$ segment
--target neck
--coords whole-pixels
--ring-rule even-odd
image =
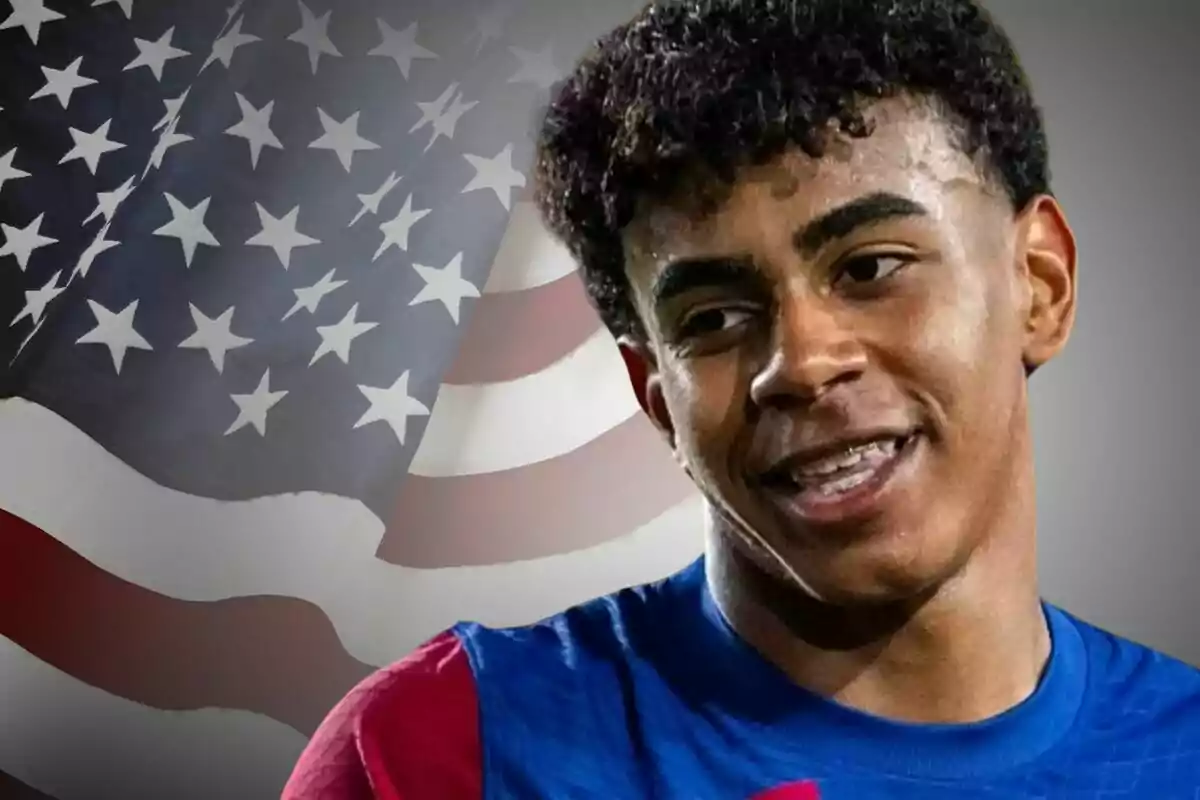
[[[888,719],[927,723],[964,723],[989,719],[1019,704],[1035,691],[1050,653],[1050,637],[1037,588],[1032,498],[1026,503],[1017,503],[958,572],[919,598],[861,607],[825,605],[768,574],[740,549],[729,532],[711,532],[706,561],[709,585],[719,609],[740,636],[799,685],[848,706]]]

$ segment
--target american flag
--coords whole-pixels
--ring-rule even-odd
[[[612,342],[589,308],[571,260],[543,231],[527,199],[532,123],[549,89],[589,40],[631,11],[636,3],[335,0],[244,0],[229,7],[192,0],[1,0],[0,16],[0,376],[0,788],[2,797],[107,798],[276,797],[308,734],[353,682],[461,618],[511,625],[681,567],[698,552],[698,500],[636,408]]]

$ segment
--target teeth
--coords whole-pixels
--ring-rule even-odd
[[[885,462],[894,455],[896,447],[896,439],[887,439],[858,446],[808,464],[794,473],[795,479],[807,479],[825,477],[839,471],[845,471],[866,461],[866,466],[873,468]]]
[[[826,482],[821,484],[817,487],[822,495],[829,496],[845,492],[864,482],[870,478],[872,471],[868,470],[854,473],[849,476],[839,480]]]

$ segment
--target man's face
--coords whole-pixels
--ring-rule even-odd
[[[1025,371],[1052,356],[1065,340],[1073,310],[1074,248],[1056,203],[1044,197],[1016,215],[1009,201],[950,140],[949,129],[937,117],[910,104],[889,101],[871,110],[878,126],[867,139],[833,138],[826,155],[817,161],[796,150],[763,167],[746,170],[712,208],[686,201],[647,209],[627,231],[628,273],[650,341],[622,343],[635,391],[713,507],[734,544],[769,572],[781,573],[773,550],[812,595],[837,604],[892,599],[921,592],[956,573],[998,527],[1028,476]]]

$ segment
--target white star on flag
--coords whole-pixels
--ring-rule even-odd
[[[276,218],[264,209],[262,205],[256,202],[255,206],[263,229],[246,242],[249,245],[263,246],[272,248],[285,269],[289,268],[292,250],[298,247],[320,244],[319,240],[299,232],[296,227],[300,207],[296,206],[283,217]]]
[[[465,113],[478,105],[478,101],[464,101],[461,93],[454,97],[449,107],[432,122],[432,133],[430,141],[425,148],[426,153],[431,149],[438,139],[442,137],[453,139],[459,121]]]
[[[405,444],[408,416],[427,416],[430,412],[426,406],[409,395],[408,387],[410,372],[406,369],[391,387],[381,388],[362,385],[357,386],[370,402],[370,407],[354,425],[355,429],[377,421],[384,421],[390,426],[401,445]]]
[[[94,0],[93,7],[102,5],[113,2],[117,2],[127,18],[131,19],[133,12],[133,4],[134,0]]]
[[[376,260],[390,247],[395,246],[404,251],[408,250],[410,233],[413,225],[432,212],[428,209],[414,210],[412,206],[413,196],[410,192],[402,208],[392,220],[383,223],[379,226],[384,235],[384,239],[375,254],[372,260]]]
[[[196,327],[195,332],[179,344],[180,348],[206,350],[218,372],[223,373],[225,358],[228,351],[242,347],[252,343],[253,339],[242,337],[232,333],[230,329],[235,308],[231,306],[218,317],[210,319],[193,304],[189,304],[192,318]]]
[[[243,116],[242,120],[225,131],[226,134],[245,139],[249,143],[252,168],[256,168],[262,148],[268,146],[283,150],[283,146],[269,126],[275,100],[270,101],[261,109],[257,109],[240,93],[234,93]]]
[[[10,14],[0,25],[0,31],[16,27],[23,27],[34,45],[38,44],[41,28],[44,23],[65,19],[64,15],[45,6],[45,0],[9,0],[13,10]]]
[[[239,414],[225,434],[227,436],[251,424],[261,436],[266,436],[266,425],[268,412],[282,399],[287,395],[287,391],[271,391],[269,387],[270,377],[270,370],[267,368],[254,392],[250,394],[234,394],[230,396],[239,409]]]
[[[189,56],[190,52],[174,47],[171,43],[174,32],[174,27],[170,27],[157,41],[151,41],[135,38],[134,43],[139,51],[139,55],[123,68],[125,72],[142,66],[149,68],[157,80],[161,81],[166,61]]]
[[[65,290],[66,286],[58,286],[58,279],[62,275],[61,270],[55,272],[51,278],[39,289],[25,291],[26,305],[11,322],[10,327],[14,326],[27,316],[35,326],[39,325],[46,308],[55,299]]]
[[[135,187],[135,176],[129,176],[122,185],[113,190],[97,193],[97,206],[89,216],[82,221],[85,226],[98,216],[103,216],[105,223],[110,222],[117,209],[123,201],[129,197]]]
[[[377,327],[378,323],[357,321],[358,304],[355,303],[340,322],[334,325],[318,326],[317,330],[322,340],[310,362],[309,366],[313,365],[325,355],[333,353],[345,364],[349,363],[351,345],[358,337]]]
[[[412,133],[433,122],[442,114],[445,107],[455,95],[459,87],[458,83],[454,82],[447,87],[438,98],[432,101],[418,102],[416,104],[422,114],[420,119],[408,131]]]
[[[51,96],[56,97],[64,111],[68,108],[73,92],[77,89],[96,84],[97,80],[78,74],[84,57],[80,56],[65,68],[61,70],[45,67],[41,68],[48,82],[29,98],[34,99]]]
[[[379,145],[364,138],[358,132],[359,112],[354,113],[342,122],[338,122],[322,109],[317,108],[320,120],[325,133],[308,146],[313,149],[332,150],[348,173],[351,169],[354,152],[379,149]]]
[[[302,308],[310,313],[315,313],[321,300],[326,296],[347,283],[345,280],[333,280],[336,269],[329,271],[320,281],[309,287],[299,288],[292,290],[297,298],[296,302],[281,320],[286,320]]]
[[[510,47],[510,52],[518,58],[520,65],[517,72],[509,79],[508,83],[529,83],[543,90],[551,88],[560,77],[560,71],[555,64],[551,45],[547,45],[541,51],[531,51],[516,47]]]
[[[215,62],[219,61],[228,70],[231,66],[233,57],[237,49],[245,45],[261,41],[260,37],[241,32],[244,17],[239,17],[229,30],[214,42],[212,51],[200,69],[201,73]]]
[[[462,191],[464,193],[484,189],[491,189],[506,210],[510,210],[511,190],[517,187],[524,187],[526,183],[525,175],[513,167],[512,160],[513,144],[508,144],[494,157],[490,159],[465,153],[464,158],[476,169],[476,175]]]
[[[356,195],[363,206],[347,226],[352,227],[364,216],[368,213],[374,215],[378,214],[382,202],[386,197],[400,182],[402,178],[397,172],[393,171],[380,187],[373,193]]]
[[[119,245],[118,241],[107,240],[106,236],[109,229],[110,223],[106,222],[97,235],[89,244],[80,257],[72,273],[68,279],[68,284],[77,277],[86,277],[97,258],[106,251]]]
[[[413,267],[424,280],[426,284],[410,302],[410,306],[432,301],[441,302],[457,325],[460,318],[460,308],[462,300],[467,297],[478,298],[480,293],[477,287],[469,281],[462,277],[462,255],[461,251],[444,267],[440,269],[413,263]]]
[[[163,193],[172,213],[172,220],[154,231],[155,235],[173,237],[179,240],[184,252],[186,266],[190,267],[198,244],[220,247],[220,243],[206,226],[204,220],[211,198],[206,198],[191,209],[169,193]]]
[[[160,168],[168,150],[175,146],[193,140],[192,136],[177,132],[180,117],[175,117],[160,135],[152,152],[148,163],[143,173],[143,179],[153,169]]]
[[[101,344],[109,349],[116,372],[120,373],[126,353],[129,349],[152,350],[151,346],[134,328],[134,320],[139,300],[134,300],[119,312],[114,313],[94,300],[88,298],[87,302],[97,322],[96,327],[77,340],[76,344]]]
[[[124,144],[108,139],[108,131],[112,121],[111,117],[103,123],[94,131],[90,133],[84,132],[71,127],[68,131],[74,141],[74,147],[65,154],[59,162],[60,165],[72,160],[82,159],[94,176],[98,168],[99,162],[103,155],[125,147]]]
[[[301,28],[289,36],[287,40],[304,45],[308,51],[310,64],[313,75],[317,73],[320,55],[328,55],[338,57],[342,55],[334,45],[327,32],[332,10],[317,18],[303,2],[299,0],[298,4],[302,18]]]
[[[35,250],[57,242],[59,240],[40,234],[40,228],[45,214],[39,214],[31,223],[24,228],[17,228],[0,222],[0,229],[6,240],[4,245],[0,249],[0,257],[14,255],[22,271],[26,269],[32,254]]]
[[[383,39],[382,43],[370,51],[369,55],[389,57],[395,61],[405,79],[409,79],[413,61],[417,59],[437,59],[436,54],[417,43],[418,23],[414,21],[402,31],[394,30],[384,19],[377,19],[377,24]]]
[[[14,167],[13,163],[17,152],[17,148],[12,148],[0,157],[0,190],[2,190],[6,182],[12,180],[28,177],[32,174]]]
[[[478,105],[478,101],[464,102],[457,83],[453,83],[434,101],[416,103],[423,115],[408,132],[415,132],[426,125],[432,125],[432,134],[429,142],[425,148],[426,153],[440,137],[453,138],[458,122],[465,113]]]
[[[179,114],[191,89],[186,89],[179,97],[172,99],[164,99],[164,103],[166,111],[163,117],[152,129],[152,131],[157,131],[171,123]]]

